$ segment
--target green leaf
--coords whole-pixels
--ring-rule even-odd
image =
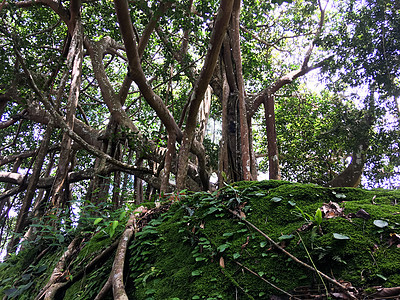
[[[348,240],[351,238],[349,237],[348,236],[336,233],[333,233],[333,237],[336,239],[341,240]]]
[[[234,233],[230,232],[226,233],[223,234],[224,237],[228,237],[233,236]]]
[[[125,218],[126,212],[127,211],[122,211],[124,212],[121,212],[119,219],[121,221]]]
[[[276,203],[283,201],[282,200],[282,198],[278,197],[274,197],[270,199],[272,201]]]
[[[145,294],[148,295],[155,294],[156,292],[156,290],[154,289],[150,289],[146,290]]]
[[[339,199],[343,199],[346,198],[346,195],[341,193],[337,193],[339,194],[335,194],[335,197]]]
[[[317,225],[320,225],[322,222],[322,212],[320,208],[319,207],[316,211],[314,219]]]
[[[380,228],[383,228],[388,226],[388,222],[383,220],[375,220],[374,219],[373,224],[376,226]]]
[[[240,257],[240,253],[237,252],[233,254],[233,259],[236,259]]]
[[[202,272],[201,270],[196,270],[192,271],[191,275],[194,276],[199,276],[203,273]]]
[[[278,240],[282,240],[280,241],[285,240],[289,240],[294,238],[294,235],[290,234],[288,235],[283,235],[278,238]]]
[[[196,257],[195,260],[198,261],[203,261],[207,259],[204,257]]]
[[[294,207],[295,205],[296,207],[296,203],[293,201],[288,201],[289,204]]]
[[[63,235],[61,234],[57,234],[56,236],[60,244],[64,242],[65,239]]]
[[[117,227],[119,223],[118,221],[113,221],[112,224],[112,228],[114,231]]]
[[[228,247],[229,249],[230,244],[228,243],[224,244],[223,244],[219,246],[218,246],[217,250],[220,252],[224,252]]]
[[[385,281],[388,279],[384,276],[380,274],[376,274],[376,276],[384,280]]]
[[[47,269],[47,265],[42,265],[33,272],[35,274],[39,274],[46,270]]]
[[[102,221],[104,219],[100,217],[96,219],[95,220],[93,224],[96,225]]]

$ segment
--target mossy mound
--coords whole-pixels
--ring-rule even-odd
[[[339,280],[351,283],[355,287],[366,288],[374,286],[394,287],[400,285],[400,249],[395,238],[400,232],[399,191],[340,188],[333,189],[310,185],[295,184],[281,181],[239,182],[213,194],[203,193],[178,195],[179,201],[175,202],[167,212],[155,216],[132,241],[129,248],[126,266],[126,289],[131,299],[268,299],[272,295],[282,295],[271,283],[288,292],[295,293],[302,287],[320,286],[321,280],[318,275],[295,262],[276,248],[258,232],[228,210],[238,213],[300,260]],[[109,276],[114,255],[109,255],[107,260],[66,288],[60,299],[93,299]],[[83,246],[70,270],[72,276],[105,247],[105,240],[111,245],[112,239],[96,237]],[[62,253],[60,248],[36,262],[36,268],[46,264],[46,271],[32,276],[37,281],[19,294],[20,299],[32,299],[23,295],[36,295],[45,277],[51,273],[51,263]],[[0,278],[4,292],[10,293],[10,270],[14,280],[21,279],[21,270],[26,270],[28,263],[23,266],[24,253],[14,258],[16,263],[8,262],[0,268]],[[320,220],[315,216],[318,208],[331,201],[338,203],[343,212],[339,215]],[[355,217],[362,208],[370,217]]]

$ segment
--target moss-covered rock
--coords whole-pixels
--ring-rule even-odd
[[[300,265],[276,248],[257,231],[232,214],[229,209],[240,214],[297,258],[338,280],[349,282],[354,286],[366,288],[379,285],[386,287],[400,286],[400,249],[393,236],[400,233],[399,191],[353,189],[349,188],[325,188],[314,185],[305,185],[279,181],[264,181],[260,182],[241,182],[214,193],[200,193],[180,195],[180,200],[172,205],[166,213],[155,216],[131,242],[126,263],[126,289],[131,299],[241,299],[268,299],[270,295],[281,294],[271,283],[288,292],[298,291],[298,287],[320,285],[322,280],[316,274]],[[93,299],[107,280],[114,256],[110,255],[106,260],[72,284],[68,285],[63,294],[64,299]],[[13,281],[22,279],[27,266],[27,254],[22,253],[0,267],[1,297],[12,288],[9,272],[13,272]],[[70,268],[72,277],[101,250],[111,244],[112,240],[98,235],[84,246]],[[315,216],[316,210],[329,201],[338,203],[344,213],[332,218],[324,218],[319,226]],[[52,271],[51,263],[47,263],[47,269],[31,278],[38,281],[19,295],[35,295],[44,283],[42,279]],[[60,248],[37,262],[37,266],[44,265],[45,260],[54,260],[63,252]],[[361,209],[369,213],[370,219],[356,218],[356,213]]]

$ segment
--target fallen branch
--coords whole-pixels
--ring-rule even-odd
[[[337,286],[351,299],[356,299],[356,297],[351,293],[350,293],[346,287],[334,279],[330,277],[318,270],[300,260],[299,259],[288,252],[278,244],[266,234],[253,224],[241,216],[240,216],[238,212],[237,212],[230,209],[227,210],[258,232],[263,236],[277,248],[292,259],[294,261],[301,265],[318,274],[333,284]]]
[[[235,259],[235,263],[239,265],[242,268],[256,276],[265,282],[270,285],[274,288],[290,297],[290,299],[301,300],[301,299],[294,296],[278,287],[269,281],[258,274],[252,270],[243,265],[237,261]]]

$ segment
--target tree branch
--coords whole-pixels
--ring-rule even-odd
[[[128,4],[126,0],[115,0],[114,2],[120,28],[126,50],[129,63],[130,72],[130,76],[138,86],[140,91],[147,102],[154,110],[169,133],[175,132],[179,136],[180,130],[171,113],[162,100],[153,90],[147,81],[141,65],[139,51],[135,39],[132,22],[130,17]]]

